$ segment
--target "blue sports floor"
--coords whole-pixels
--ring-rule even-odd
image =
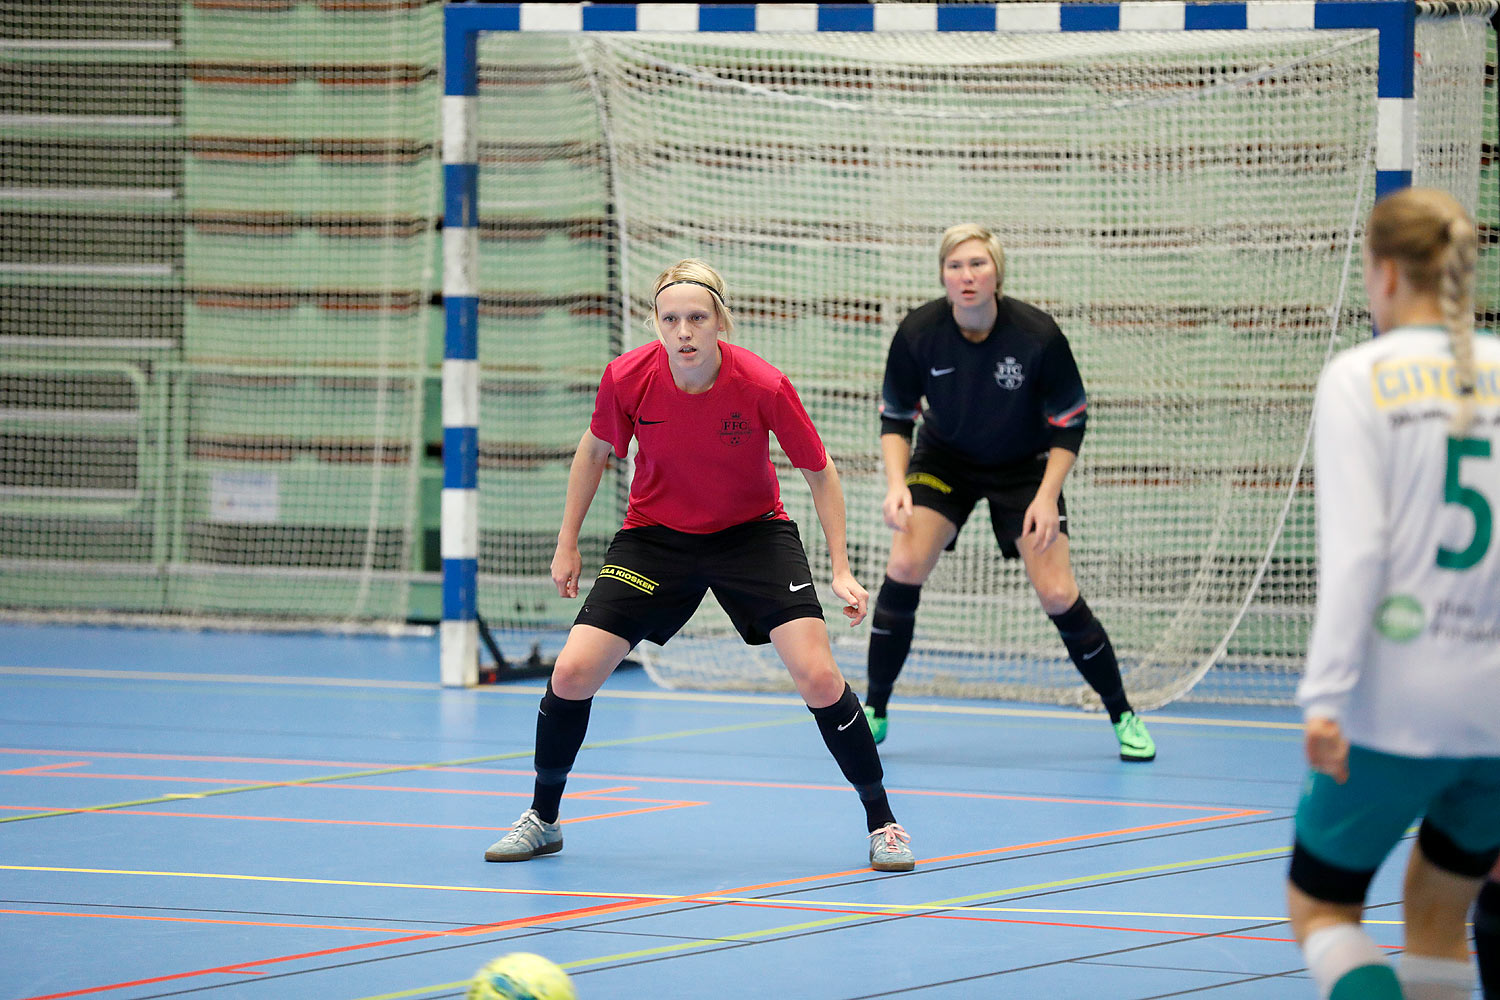
[[[602,690],[563,808],[565,850],[524,864],[485,864],[481,853],[528,804],[538,680],[459,691],[438,687],[436,639],[304,636],[0,624],[0,999],[201,997],[228,1000],[381,1000],[460,997],[477,967],[506,951],[538,951],[567,968],[583,1000],[639,998],[1033,998],[1263,1000],[1315,996],[1286,922],[1282,887],[1302,764],[1294,711],[1176,705],[1147,717],[1160,751],[1154,764],[1122,764],[1103,716],[1034,706],[899,698],[882,751],[894,810],[912,835],[918,870],[894,876],[868,871],[862,809],[824,748],[810,714],[794,697],[672,693],[655,689],[639,670],[621,670]],[[1401,849],[1371,887],[1371,931],[1381,945],[1398,948]]]

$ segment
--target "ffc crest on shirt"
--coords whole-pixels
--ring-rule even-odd
[[[1025,382],[1025,376],[1022,365],[1013,357],[1008,356],[1003,361],[998,362],[994,374],[995,380],[1001,387],[1012,391],[1017,389]]]
[[[732,412],[730,416],[721,420],[721,428],[719,434],[722,441],[729,446],[736,446],[742,444],[748,437],[752,430],[751,422],[738,412]]]

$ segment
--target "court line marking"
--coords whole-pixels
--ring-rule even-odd
[[[1288,920],[1286,916],[1244,915],[1031,907],[1015,907],[970,905],[878,903],[840,900],[790,899],[775,900],[764,897],[706,895],[700,898],[703,902],[769,908],[835,912],[928,916],[943,911],[957,911],[961,914],[1005,913],[1064,917],[1083,916],[1244,922],[1271,922]],[[197,923],[257,927],[346,930],[386,934],[404,929],[396,926],[372,927],[353,925],[241,920],[218,917],[185,917],[121,913],[94,913],[71,910],[39,910],[0,908],[0,914]],[[564,891],[533,889],[514,889],[510,893],[542,897],[580,895]],[[645,898],[676,899],[668,894],[604,893],[599,898]],[[1364,923],[1399,926],[1403,921],[1367,918]],[[1132,930],[1140,929],[1110,925],[1075,925],[1103,929]],[[418,929],[408,928],[411,933],[418,933]],[[445,933],[459,933],[456,929]]]
[[[77,668],[0,666],[0,675],[103,679],[174,681],[260,685],[272,684],[320,687],[365,687],[437,692],[445,690],[439,682],[276,675],[247,675]],[[606,699],[772,706],[782,705],[805,707],[799,698],[788,696],[669,691],[600,691],[594,697]],[[1025,709],[988,706],[936,705],[902,702],[901,713],[919,713],[1061,720],[1100,720],[1101,712],[1078,709]],[[1260,720],[1237,720],[1150,713],[1151,724],[1302,731],[1303,723]],[[542,685],[484,685],[469,690],[482,696],[507,695],[540,696],[546,689]]]
[[[348,819],[337,819],[186,812],[159,810],[132,809],[119,811],[119,815],[282,823],[452,830],[468,830],[488,832],[509,831],[512,825],[495,826],[423,823]],[[704,806],[709,803],[685,800],[597,799],[593,801],[639,801],[660,803],[652,807],[570,817],[563,823],[570,824],[664,811],[680,808]],[[0,809],[21,810],[46,808],[38,807],[0,805]],[[194,798],[197,796],[181,796],[178,798]],[[519,797],[523,793],[511,793]]]
[[[749,931],[690,942],[682,942],[562,963],[565,970],[642,958],[659,957],[678,952],[745,943],[779,934],[800,933],[878,918],[898,919],[903,915],[860,913],[754,931]],[[1075,886],[1109,879],[1161,872],[1291,853],[1285,846],[1216,857],[1206,858],[1013,887],[927,904],[940,907],[984,896],[1000,896]],[[424,986],[404,991],[364,997],[358,1000],[397,1000],[435,991],[466,987],[466,981]],[[1173,936],[1232,938],[1249,937],[1230,933],[1183,931],[1156,931],[1138,928],[1104,927],[1113,931],[1156,933]],[[1271,918],[1277,923],[1285,923],[1288,917]],[[1021,849],[1031,845],[1017,845],[1013,849]]]
[[[889,794],[947,798],[1117,806],[1190,811],[1213,811],[1224,807],[1217,806],[1116,799],[1086,799],[1073,797],[974,792],[938,789],[887,788]],[[569,779],[632,781],[638,784],[680,784],[730,788],[741,787],[824,791],[844,791],[847,785],[743,780],[733,779],[664,777],[574,771]],[[337,776],[255,785],[255,788],[304,785],[348,790],[501,797],[529,797],[531,792],[473,789],[336,783]],[[254,779],[191,776],[71,771],[64,773],[27,776],[114,780],[130,780],[235,785],[234,790]],[[462,774],[531,775],[531,771],[439,765],[421,765],[445,773]],[[616,801],[667,802],[677,801],[611,795],[617,789],[595,789],[566,795],[567,800],[601,796]],[[163,793],[170,798],[198,798],[211,793]],[[25,774],[32,769],[17,769],[3,774]],[[70,766],[88,766],[86,760]]]
[[[211,974],[246,973],[261,966],[437,938],[474,936],[679,902],[711,903],[713,898],[870,872],[869,867],[846,871],[739,887],[722,892],[669,896],[602,897],[620,901],[458,929],[416,933],[385,940],[255,960],[26,998],[21,1000],[54,1000]],[[0,870],[217,879],[237,881],[425,889],[506,894],[528,892],[497,887],[445,886],[212,873],[168,872],[33,866],[0,865]],[[667,954],[718,945],[739,943],[773,935],[827,928],[870,919],[900,919],[903,915],[880,913],[856,913],[769,929],[722,936],[702,941],[683,942],[562,964],[567,968]],[[1174,870],[1194,866],[1288,852],[1285,846],[1269,849],[1074,878],[974,894],[929,904],[936,906],[961,904],[974,899],[1072,886],[1105,879]],[[1078,837],[1007,846],[955,856],[960,858],[986,854],[999,854],[1075,841]],[[445,984],[362,1000],[391,1000],[453,985]],[[1174,821],[1156,826],[1194,825],[1214,817]],[[548,894],[600,898],[598,894],[552,891]],[[1133,829],[1095,834],[1099,837],[1139,831]],[[942,863],[951,857],[924,859],[923,864]]]
[[[33,773],[33,769],[19,769],[14,771],[0,771],[0,775],[172,783],[240,785],[252,783],[254,778],[220,778],[180,775],[97,772]],[[327,780],[306,786],[319,790],[326,789],[410,793],[424,795],[451,795],[485,797],[530,798],[532,791],[507,791],[486,789],[350,784]],[[611,801],[653,803],[674,803],[680,800],[624,796],[611,793],[613,789],[599,789],[566,796],[571,800],[589,797]],[[198,798],[208,793],[162,793],[175,798]],[[464,773],[452,768],[440,773]],[[88,766],[89,762],[81,762],[76,766]],[[484,773],[479,770],[466,773]]]
[[[270,684],[296,686],[380,688],[420,691],[439,691],[443,689],[441,683],[384,679],[364,679],[321,676],[273,675],[253,675],[135,670],[111,670],[95,668],[0,666],[0,676],[28,676],[56,678],[174,681],[252,685]]]
[[[51,764],[40,764],[8,770],[0,770],[0,775],[11,776],[41,776],[43,772],[48,772],[71,768],[91,766],[92,761],[71,761]],[[76,754],[68,754],[68,756],[76,756]]]
[[[868,867],[819,875],[798,877],[717,892],[681,894],[521,889],[500,887],[326,879],[308,877],[99,868],[0,864],[0,870],[69,874],[85,874],[242,881],[278,884],[298,884],[442,891],[508,895],[537,895],[576,898],[615,899],[641,903],[730,900],[745,892],[847,877],[872,871]],[[1285,846],[1215,858],[1160,865],[1097,876],[1086,876],[1004,890],[993,890],[922,904],[929,907],[948,907],[999,894],[1067,886],[1103,878],[1170,870],[1188,865],[1290,853]],[[1032,842],[921,860],[920,864],[929,865],[981,856],[993,855],[1173,827],[1199,824],[1225,818],[1235,818],[1240,814],[1225,814]],[[505,926],[548,921],[556,915],[547,914],[502,922]],[[466,931],[445,931],[449,935]]]
[[[141,914],[91,913],[72,911],[57,911],[14,909],[0,909],[0,914],[34,916],[75,917],[93,919],[137,920],[151,922],[173,922],[270,928],[311,929],[364,932],[387,934],[402,931],[400,927],[372,927],[353,925],[301,923],[296,922],[236,920],[224,918],[203,918]]]
[[[0,824],[29,820],[125,809],[244,792],[323,785],[336,788],[513,797],[524,793],[498,791],[335,784],[349,779],[425,771],[461,773],[524,775],[530,771],[470,766],[531,756],[531,751],[515,751],[510,753],[458,760],[368,768],[358,771],[245,784],[193,793],[172,792],[138,800],[28,812],[18,816],[0,816]],[[1099,805],[1211,812],[1222,806],[1018,795],[924,789],[888,788],[890,794],[941,797]],[[594,772],[575,772],[574,779],[624,781],[642,784],[679,784],[724,787],[752,787],[828,791],[843,791],[844,785],[644,776]],[[798,717],[585,743],[583,750],[785,725],[802,720]],[[90,774],[69,771],[35,776],[168,781],[203,783],[247,780],[178,776]],[[150,759],[212,761],[217,758],[197,756],[150,755]],[[0,754],[63,754],[59,751],[29,751],[24,748],[0,748]],[[1268,810],[1254,810],[1232,814],[1223,818],[1266,814]],[[92,755],[109,758],[128,756],[110,752]],[[67,756],[91,756],[90,752],[69,752]],[[275,758],[261,759],[263,763],[280,763]],[[299,762],[314,766],[319,762]],[[243,759],[225,758],[237,762]]]
[[[376,769],[368,774],[362,773],[334,775],[287,781],[255,784],[242,788],[220,789],[190,797],[202,797],[239,791],[250,791],[270,788],[312,784],[375,774],[407,772],[498,761],[526,756],[528,751],[449,762],[441,762]],[[911,711],[945,712],[955,714],[1016,717],[1081,719],[1098,717],[1092,713],[946,706],[912,706]],[[777,700],[762,698],[749,698],[737,696],[720,696],[684,695],[673,693],[675,697],[664,697],[656,694],[628,692],[610,692],[611,697],[634,697],[644,700],[671,700],[749,704],[776,704]],[[1264,728],[1300,730],[1300,723],[1270,723],[1246,720],[1191,719],[1153,715],[1153,721],[1171,724],[1189,724],[1246,728]],[[0,822],[56,815],[68,815],[110,808],[119,808],[130,805],[150,804],[151,799],[139,802],[114,804],[110,806],[63,810],[29,816],[0,818]],[[562,914],[551,915],[549,919],[581,915],[585,912],[608,912],[651,905],[656,901],[617,904]],[[1202,817],[1178,823],[1159,824],[1141,829],[1154,829],[1240,816],[1266,814],[1264,810],[1253,810],[1221,816]],[[675,733],[616,741],[601,742],[590,746],[604,746],[635,743],[674,737],[689,734]],[[782,722],[755,723],[695,731],[694,734],[756,728],[764,726],[786,724],[792,720]],[[263,962],[244,963],[240,966],[226,966],[214,971],[250,973],[249,966],[307,956],[290,956]],[[393,684],[357,682],[346,682],[339,679],[329,679],[342,686],[412,686],[412,682],[397,682]],[[816,926],[825,923],[837,924],[853,920],[868,919],[877,914],[859,914],[837,920],[810,925],[794,925],[795,927]],[[1023,845],[998,850],[1013,850],[1028,846],[1041,846],[1048,844],[1110,835],[1105,833],[1033,845]],[[747,887],[753,889],[806,881],[811,879],[795,879],[763,886]],[[177,680],[194,678],[175,674],[163,674],[160,679]],[[999,851],[983,851],[955,856],[959,858],[981,856]],[[247,683],[246,677],[222,677],[226,682]],[[120,671],[99,671],[100,676],[119,677]],[[526,692],[514,688],[504,693],[540,693],[540,687]],[[435,935],[423,934],[400,940],[421,940]],[[325,679],[296,678],[294,682],[317,682]],[[415,687],[436,689],[437,685],[415,683]],[[521,926],[538,922],[541,918],[527,918]],[[786,703],[800,706],[801,702],[794,699],[783,699]],[[857,874],[869,869],[856,869],[844,874]],[[691,901],[696,897],[674,897],[682,901]],[[168,795],[161,802],[184,796]],[[58,997],[80,995],[77,993],[52,995]],[[263,682],[261,678],[253,678],[247,682]],[[952,859],[928,859],[928,863]],[[0,673],[12,672],[0,667]],[[839,877],[838,874],[819,878]],[[942,794],[929,791],[925,794]],[[507,926],[519,926],[513,922]],[[85,992],[97,992],[96,988]],[[1112,831],[1116,833],[1132,831]],[[488,929],[496,929],[492,924]],[[334,949],[340,951],[349,949]]]
[[[382,767],[341,773],[248,784],[198,793],[191,797],[205,797],[317,784],[393,774],[423,771],[531,757],[535,750],[527,750],[446,761]],[[697,736],[775,727],[803,721],[799,716],[655,734],[586,743],[582,749],[620,746]],[[184,796],[170,794],[129,801],[24,814],[19,816],[0,816],[0,824],[171,802]]]

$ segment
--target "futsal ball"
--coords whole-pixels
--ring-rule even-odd
[[[466,1000],[576,1000],[576,995],[570,979],[560,967],[542,956],[530,953],[517,952],[504,955],[489,962],[476,973],[466,994]]]

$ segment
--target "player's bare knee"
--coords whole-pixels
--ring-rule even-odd
[[[847,683],[840,671],[834,670],[818,673],[809,687],[812,694],[821,702],[825,704],[832,704],[841,698]]]
[[[885,575],[896,582],[914,586],[920,586],[924,584],[932,568],[924,562],[913,558],[902,558],[893,552],[886,569]]]
[[[601,670],[600,666],[576,654],[570,654],[566,648],[558,655],[551,677],[552,689],[558,696],[570,700],[580,700],[593,697],[609,672]]]
[[[813,708],[820,708],[834,703],[842,697],[846,684],[846,680],[836,666],[830,661],[827,665],[802,666],[795,669],[788,665],[798,692],[806,704]]]
[[[1037,595],[1045,613],[1051,616],[1059,615],[1069,610],[1078,598],[1078,590],[1071,580],[1056,584],[1044,583],[1036,584]]]

